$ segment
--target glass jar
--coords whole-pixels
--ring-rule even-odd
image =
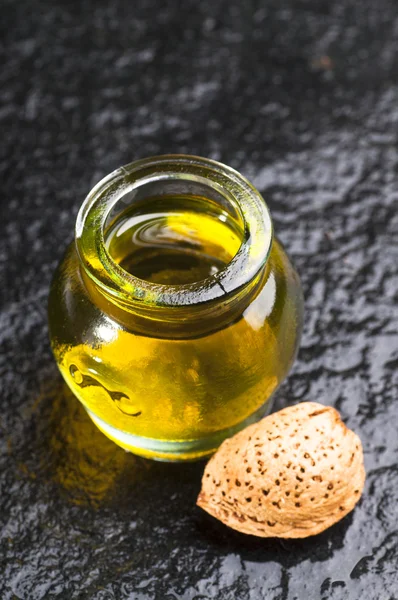
[[[144,159],[120,168],[97,184],[84,201],[77,218],[74,242],[69,246],[53,280],[49,302],[49,325],[53,352],[64,379],[102,432],[122,447],[142,456],[169,461],[195,459],[212,453],[224,439],[263,416],[271,407],[271,396],[288,373],[296,354],[302,326],[302,296],[299,279],[280,243],[274,238],[270,214],[260,193],[235,170],[212,160],[182,155],[168,155]]]

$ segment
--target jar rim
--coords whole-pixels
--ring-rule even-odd
[[[141,159],[119,168],[104,178],[89,192],[77,215],[75,234],[77,252],[87,274],[110,297],[126,305],[133,304],[158,307],[186,307],[225,299],[251,282],[266,263],[272,245],[273,229],[271,217],[264,199],[254,186],[237,171],[219,162],[210,159],[188,155],[169,154]],[[121,198],[146,183],[164,179],[172,179],[190,182],[198,182],[228,195],[235,203],[242,217],[244,229],[244,234],[241,245],[234,257],[216,274],[194,283],[170,285],[150,282],[139,278],[126,271],[116,263],[106,248],[104,231],[109,214]]]

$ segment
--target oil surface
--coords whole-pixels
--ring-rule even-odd
[[[141,279],[160,284],[187,284],[197,282],[217,273],[231,260],[238,250],[241,243],[241,237],[230,217],[225,211],[214,214],[194,209],[191,205],[201,204],[200,200],[190,204],[189,209],[184,208],[182,200],[168,197],[167,199],[149,199],[147,203],[149,210],[145,212],[132,209],[126,211],[109,229],[106,236],[107,248],[112,257],[124,270]]]

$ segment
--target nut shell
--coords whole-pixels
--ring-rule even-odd
[[[301,538],[318,534],[340,520],[352,510],[360,498],[365,480],[362,445],[358,436],[343,423],[338,412],[334,408],[311,402],[304,402],[279,411],[248,427],[223,443],[207,464],[202,481],[202,488],[197,501],[197,505],[228,526],[241,532],[262,537]]]

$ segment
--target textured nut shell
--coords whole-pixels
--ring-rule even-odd
[[[355,433],[346,427],[335,409],[311,402],[305,402],[277,412],[250,426],[224,442],[206,466],[197,503],[202,508],[228,526],[244,533],[265,537],[302,538],[320,533],[341,519],[352,510],[360,497],[364,486],[365,474],[361,441]]]

